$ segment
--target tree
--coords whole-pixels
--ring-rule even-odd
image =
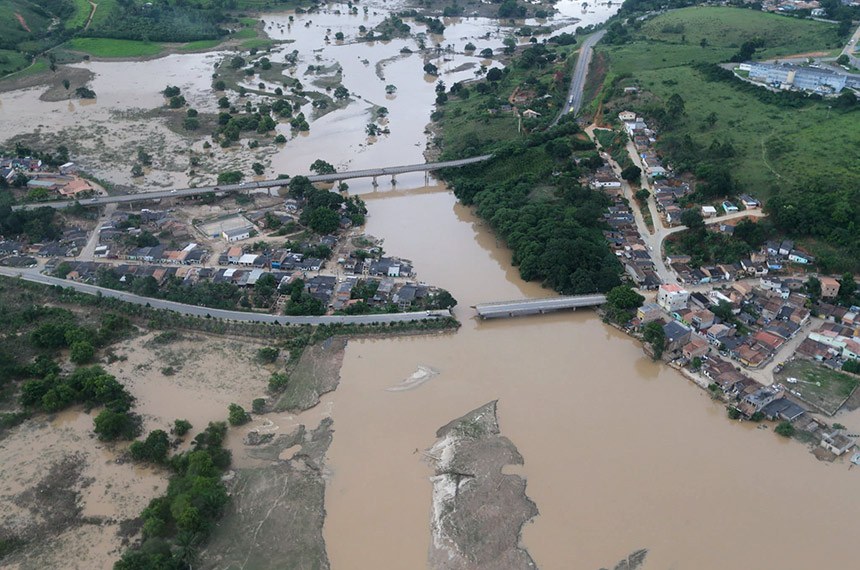
[[[109,409],[104,409],[94,420],[94,431],[98,436],[100,440],[107,441],[112,441],[118,439],[133,439],[137,433],[139,428],[135,417],[127,412],[120,412]]]
[[[424,65],[423,69],[427,74],[435,76],[438,76],[439,72],[438,71],[438,67],[433,64],[428,62],[428,63]]]
[[[335,39],[338,41],[343,41],[345,36],[344,35],[342,32],[336,32],[335,35]]]
[[[181,437],[188,433],[192,427],[191,423],[184,419],[176,419],[173,426],[172,432],[179,437]]]
[[[647,201],[650,196],[650,191],[646,188],[642,188],[636,192],[635,195],[636,200],[643,204]]]
[[[695,232],[704,231],[705,227],[704,219],[698,209],[694,208],[688,208],[681,213],[681,223],[689,229]]]
[[[611,289],[607,294],[607,303],[611,306],[620,309],[626,310],[635,309],[642,306],[645,298],[630,287],[626,285],[620,285]]]
[[[497,68],[491,68],[487,73],[486,78],[490,81],[495,82],[500,81],[503,77],[503,73],[501,69]]]
[[[217,103],[219,108],[226,109],[230,107],[230,103],[228,98],[225,96],[223,96],[217,100]]]
[[[244,176],[241,171],[226,171],[218,174],[217,181],[218,184],[238,184],[242,180]]]
[[[252,164],[252,169],[255,174],[259,176],[262,175],[265,170],[265,167],[261,164],[262,163],[256,162]]]
[[[279,355],[280,351],[277,347],[262,347],[257,352],[257,358],[260,362],[265,363],[272,363],[276,360]]]
[[[268,384],[268,390],[273,393],[277,393],[285,390],[288,384],[289,380],[288,375],[281,373],[276,373],[271,375]]]
[[[464,50],[468,52],[473,52],[477,49],[475,45],[473,43],[469,42],[464,46]]]
[[[234,426],[242,425],[250,421],[251,417],[244,409],[243,407],[232,402],[228,407],[229,412],[228,419],[229,423]]]
[[[129,448],[129,452],[133,459],[137,461],[146,461],[154,463],[162,463],[166,461],[170,448],[170,442],[168,434],[162,430],[153,430],[144,441],[134,441]]]
[[[641,169],[635,165],[631,165],[622,170],[621,177],[625,180],[632,183],[634,182],[638,183],[641,178]]]
[[[345,99],[349,97],[349,90],[345,87],[340,85],[334,89],[334,97],[337,99]]]
[[[252,409],[253,413],[257,414],[261,414],[265,412],[266,406],[266,398],[257,398],[252,401]]]
[[[321,159],[317,159],[310,165],[310,170],[318,175],[331,174],[335,173],[336,171],[333,165]]]
[[[176,86],[172,86],[168,85],[162,92],[163,96],[168,99],[180,95],[181,89]]]
[[[493,57],[494,53],[492,48],[484,48],[480,53],[481,57],[488,59],[492,57]]]
[[[647,323],[643,329],[643,339],[651,345],[655,358],[660,359],[665,348],[666,337],[662,326],[658,321]]]
[[[849,58],[846,54],[842,54],[836,59],[836,63],[839,65],[848,65],[850,62]]]
[[[336,231],[339,226],[340,218],[336,212],[326,207],[320,207],[313,210],[310,214],[308,224],[311,229],[320,234],[328,234]]]
[[[685,112],[685,103],[682,97],[678,93],[674,93],[669,98],[666,105],[666,114],[675,119],[679,119]]]
[[[62,83],[64,87],[67,91],[70,89],[70,82],[68,79],[64,79]]]
[[[733,309],[730,303],[725,301],[721,301],[716,305],[711,307],[711,311],[724,322],[730,322],[734,317]]]
[[[788,438],[792,437],[795,433],[796,429],[791,423],[787,421],[783,421],[774,429],[775,433],[784,437]]]
[[[70,346],[70,360],[76,364],[80,365],[88,363],[93,359],[95,352],[93,345],[90,342],[83,340],[72,343]]]

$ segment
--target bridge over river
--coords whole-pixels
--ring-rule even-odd
[[[540,299],[533,299],[479,304],[474,307],[480,317],[485,319],[494,318],[505,318],[541,314],[555,311],[597,306],[606,303],[606,295],[597,294],[593,295],[587,295],[556,297]]]
[[[220,194],[231,192],[247,192],[257,189],[268,189],[288,186],[290,178],[201,187],[144,192],[83,199],[76,201],[85,206],[94,206],[113,203],[129,203],[167,198],[190,197],[213,193]],[[455,168],[489,160],[493,155],[484,155],[457,160],[347,171],[308,176],[309,181],[324,183],[360,178],[373,178],[375,186],[377,177],[384,176],[391,176],[392,184],[396,184],[396,175],[414,172],[428,172],[448,168]],[[12,207],[16,210],[49,207],[60,209],[69,207],[77,202],[71,200],[25,204]]]

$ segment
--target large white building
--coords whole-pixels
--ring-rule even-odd
[[[686,307],[690,296],[690,292],[675,284],[664,284],[659,287],[657,295],[657,304],[668,312],[672,312],[677,311]]]

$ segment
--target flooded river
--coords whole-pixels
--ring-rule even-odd
[[[524,530],[523,541],[541,569],[595,569],[610,566],[637,548],[651,549],[646,568],[851,568],[854,555],[850,546],[860,506],[857,475],[842,464],[819,463],[796,442],[785,441],[769,431],[727,420],[724,408],[674,371],[652,363],[635,342],[600,322],[592,311],[491,322],[475,321],[470,304],[549,294],[518,279],[507,252],[471,213],[442,188],[365,195],[371,214],[367,230],[416,263],[420,279],[446,287],[459,299],[457,314],[464,325],[458,333],[441,337],[349,342],[339,387],[330,400],[336,433],[328,457],[332,474],[327,493],[326,540],[334,570],[422,568],[426,565],[429,540],[431,473],[421,453],[433,443],[436,428],[482,404],[498,398],[500,427],[524,455],[528,494],[537,504],[541,514]],[[410,391],[386,391],[414,373],[420,365],[436,369],[440,374]]]

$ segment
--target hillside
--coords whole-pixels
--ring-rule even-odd
[[[614,44],[597,46],[597,65],[607,69],[602,90],[592,107],[609,120],[626,108],[650,117],[661,129],[658,147],[677,169],[696,173],[703,183],[718,177],[721,181],[719,193],[730,196],[746,192],[765,200],[777,227],[796,237],[807,238],[807,245],[835,269],[856,269],[860,248],[860,234],[844,230],[860,223],[860,171],[854,158],[860,145],[860,114],[856,106],[844,108],[845,101],[824,100],[795,93],[772,93],[734,78],[730,72],[713,66],[738,56],[745,42],[757,41],[752,60],[799,54],[837,54],[841,42],[836,25],[735,8],[694,7],[675,10],[625,28],[622,33],[607,38]],[[665,103],[676,93],[684,103],[681,115],[668,117]],[[624,94],[623,87],[638,86],[639,94]]]

